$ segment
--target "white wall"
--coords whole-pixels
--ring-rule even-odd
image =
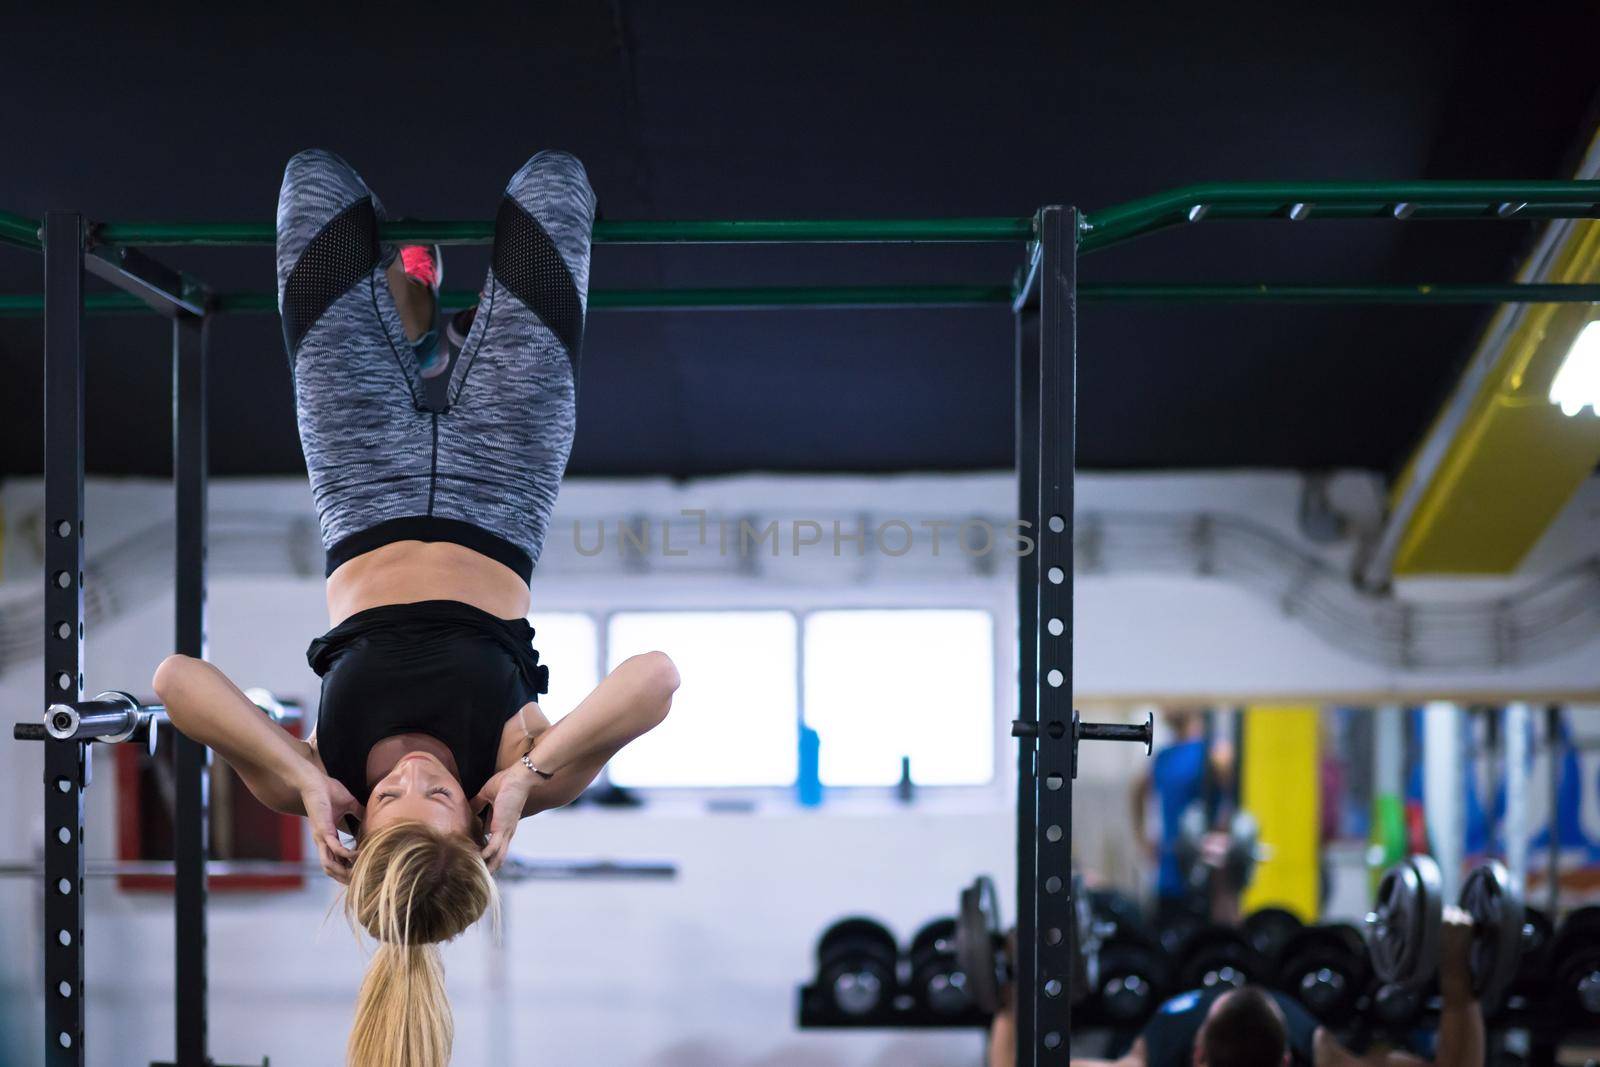
[[[458,1025],[457,1062],[795,1067],[977,1064],[981,1042],[975,1033],[813,1033],[794,1029],[795,987],[810,974],[812,941],[823,926],[846,911],[878,914],[907,938],[924,919],[952,910],[957,889],[982,870],[1008,883],[1014,870],[1008,744],[1001,744],[997,784],[904,809],[879,796],[804,812],[775,799],[746,814],[708,814],[696,803],[668,803],[626,815],[585,809],[544,815],[524,825],[514,847],[528,856],[672,859],[682,872],[674,883],[526,884],[509,887],[502,946],[476,931],[446,953]],[[741,576],[733,570],[632,576],[616,565],[588,564],[557,547],[570,517],[666,512],[685,506],[758,511],[1008,515],[1014,496],[1008,477],[892,479],[737,479],[686,486],[573,484],[566,490],[535,591],[535,610],[655,605],[956,603],[989,606],[997,615],[997,738],[1012,714],[1013,589],[1007,564],[988,574],[964,561],[779,559]],[[1513,671],[1424,675],[1387,668],[1334,651],[1263,598],[1215,580],[1174,574],[1083,576],[1075,601],[1077,691],[1112,699],[1152,694],[1600,687],[1600,648]],[[332,886],[319,881],[300,893],[214,897],[210,912],[212,1051],[220,1062],[339,1063],[362,959],[332,906]],[[121,893],[99,880],[88,891],[90,1063],[121,1066],[171,1054],[172,999],[170,899]],[[319,581],[265,561],[256,577],[216,575],[209,600],[211,657],[233,677],[315,701],[316,681],[304,662],[305,643],[325,626]],[[1281,475],[1080,479],[1080,507],[1234,510],[1293,535],[1297,480]],[[0,1066],[40,1063],[40,891],[36,882],[0,879]],[[171,641],[170,594],[155,586],[87,635],[86,688],[142,688]],[[0,745],[0,860],[33,855],[41,839],[39,746]],[[89,555],[171,512],[163,485],[95,482],[89,494]],[[37,485],[13,484],[0,491],[7,522],[0,614],[37,594]],[[1126,747],[1086,752],[1076,824],[1081,855],[1108,856],[1103,812],[1121,796],[1139,758]],[[219,482],[212,490],[213,513],[251,509],[310,518],[305,487],[293,483]],[[89,800],[89,855],[112,854],[111,761],[102,758]],[[39,703],[38,663],[0,671],[0,703],[14,719],[32,719]],[[1365,479],[1347,478],[1337,492],[1354,513],[1371,522],[1377,494]],[[1336,559],[1349,545],[1318,549]]]

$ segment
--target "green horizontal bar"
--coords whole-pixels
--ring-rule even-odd
[[[42,246],[38,235],[41,225],[38,221],[0,211],[0,242],[16,245],[38,251]]]
[[[1485,284],[1348,285],[1085,283],[1077,291],[1084,303],[1185,303],[1460,304],[1532,303],[1600,303],[1600,284],[1489,283]],[[1014,296],[1009,286],[963,286],[755,287],[748,288],[638,289],[603,289],[592,292],[589,307],[599,310],[636,310],[804,307],[984,306],[1009,304]],[[276,298],[270,293],[217,293],[210,306],[215,312],[240,313],[277,312]],[[90,313],[105,314],[148,310],[130,293],[88,293],[84,305]],[[0,317],[38,316],[44,307],[39,294],[0,294]],[[441,304],[449,309],[471,306],[478,297],[472,290],[448,290],[441,293]]]
[[[1101,303],[1138,302],[1394,304],[1600,303],[1600,284],[1491,283],[1487,284],[1462,284],[1448,283],[1408,285],[1202,284],[1089,283],[1078,286],[1080,300]]]
[[[865,286],[861,287],[783,287],[648,289],[602,289],[591,292],[588,305],[591,309],[618,310],[749,308],[769,307],[960,306],[1008,303],[1012,295],[1007,286]],[[219,294],[214,306],[219,312],[277,311],[275,296],[264,293]],[[476,290],[447,290],[440,293],[441,306],[451,309],[469,307],[478,301]]]
[[[1205,208],[1204,219],[1287,217],[1292,204],[1309,205],[1309,218],[1394,218],[1398,205],[1406,205],[1406,218],[1579,218],[1596,216],[1600,198],[1600,181],[1434,181],[1401,182],[1206,183],[1164,192],[1081,216],[1081,251],[1090,252],[1187,221],[1191,208]],[[1028,240],[1034,235],[1032,218],[981,217],[944,219],[601,221],[594,224],[595,243],[1004,242]],[[271,223],[157,223],[102,223],[96,238],[107,243],[143,245],[271,245],[276,237]],[[394,241],[449,244],[484,244],[492,240],[493,222],[396,220],[383,224],[383,236]],[[1516,207],[1508,216],[1501,213],[1504,207]]]
[[[1158,230],[1208,218],[1288,218],[1292,205],[1306,205],[1309,219],[1324,218],[1587,218],[1600,213],[1600,181],[1427,181],[1401,182],[1206,183],[1171,190],[1080,216],[1080,252],[1096,251]],[[1204,209],[1197,218],[1190,219],[1192,209]],[[1407,213],[1397,214],[1398,206],[1406,204]],[[1503,206],[1517,209],[1502,215]]]
[[[1033,218],[988,217],[984,218],[858,220],[801,220],[597,221],[592,232],[595,243],[627,244],[852,242],[857,243],[937,242],[1014,242],[1028,240],[1033,234]],[[105,243],[135,245],[272,245],[276,239],[273,223],[201,223],[104,223],[96,228],[96,239]],[[443,221],[396,220],[382,223],[381,235],[390,241],[458,245],[491,243],[494,224],[490,221]]]
[[[590,307],[600,309],[733,308],[769,307],[964,306],[1009,303],[1012,298],[1010,286],[912,286],[778,287],[678,289],[645,290],[641,289],[597,290],[590,298]]]
[[[602,289],[590,293],[590,309],[619,310],[747,308],[776,307],[857,307],[1005,305],[1013,299],[1010,287],[1002,285],[974,286],[757,287],[743,288],[625,289]],[[272,293],[216,293],[209,307],[215,312],[236,313],[278,312],[276,298]],[[145,304],[127,293],[87,293],[84,306],[89,313],[108,314],[148,310]],[[44,298],[38,294],[0,294],[0,316],[15,317],[41,314]],[[473,290],[447,290],[440,293],[441,306],[452,309],[473,306],[479,295]]]

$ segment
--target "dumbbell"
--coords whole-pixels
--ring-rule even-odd
[[[1098,957],[1100,983],[1085,1012],[1098,1017],[1114,1028],[1129,1029],[1143,1022],[1173,989],[1167,959],[1158,942],[1135,929],[1124,929],[1116,932],[1099,947]]]
[[[1257,910],[1244,919],[1241,928],[1251,946],[1271,970],[1276,970],[1286,960],[1285,947],[1305,929],[1303,921],[1291,911],[1280,907],[1265,907]]]
[[[916,933],[910,946],[911,986],[913,994],[924,1009],[935,1015],[954,1016],[970,1010],[973,1003],[967,976],[961,967],[956,954],[957,921],[947,917],[930,921]]]
[[[1200,988],[1208,989],[1220,986],[1238,988],[1263,979],[1269,969],[1241,930],[1220,926],[1210,926],[1192,935],[1184,943],[1176,971],[1178,990],[1183,991]]]
[[[1156,924],[1156,936],[1161,947],[1170,957],[1175,959],[1182,955],[1187,942],[1207,928],[1206,920],[1197,914],[1186,912],[1174,912],[1162,917]]]
[[[1310,1012],[1326,1025],[1339,1026],[1353,1018],[1361,996],[1369,985],[1370,977],[1366,945],[1356,928],[1343,924],[1330,924],[1304,928],[1281,948],[1281,962],[1277,969],[1276,986],[1302,1002]]]
[[[870,1016],[887,1009],[892,1002],[897,988],[896,970],[898,959],[898,946],[894,936],[885,926],[871,919],[857,916],[843,919],[830,926],[819,939],[816,954],[818,969],[818,987],[839,1013],[854,1017]]]
[[[1543,1000],[1550,987],[1550,948],[1555,936],[1555,925],[1544,911],[1530,906],[1525,908],[1525,928],[1531,933],[1525,942],[1517,973],[1508,992],[1508,1001],[1520,1000],[1525,1005]]]
[[[1379,985],[1372,995],[1371,1007],[1372,1021],[1378,1029],[1393,1032],[1409,1028],[1419,1017],[1423,1004],[1423,996],[1420,990],[1395,983],[1384,983]]]
[[[1086,890],[1085,895],[1089,901],[1091,917],[1096,926],[1107,938],[1127,930],[1146,930],[1147,926],[1140,906],[1132,896],[1119,889],[1103,887]]]
[[[1226,828],[1227,844],[1220,866],[1212,867],[1203,860],[1203,841],[1210,831],[1204,802],[1196,801],[1185,808],[1179,819],[1179,832],[1175,845],[1177,861],[1190,891],[1208,893],[1215,879],[1220,878],[1224,888],[1231,892],[1240,893],[1252,883],[1258,862],[1268,857],[1266,848],[1260,843],[1258,822],[1250,812],[1240,809],[1233,813]]]
[[[1577,909],[1567,916],[1549,946],[1548,958],[1557,994],[1571,1006],[1590,1016],[1600,1016],[1600,907],[1590,906]]]
[[[1438,974],[1443,901],[1439,866],[1430,856],[1417,855],[1390,868],[1381,879],[1374,910],[1366,917],[1373,970],[1382,982],[1414,990],[1422,989]],[[1522,897],[1504,865],[1492,860],[1472,870],[1463,885],[1458,904],[1472,919],[1473,932],[1469,960],[1473,993],[1488,1014],[1498,1009],[1517,974],[1524,949],[1531,944],[1537,932],[1526,920]]]

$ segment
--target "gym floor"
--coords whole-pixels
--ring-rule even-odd
[[[1085,720],[1152,727],[1152,746],[1084,742],[1071,791],[1072,979],[1071,1059],[1249,1064],[1199,1032],[1229,990],[1262,990],[1286,1035],[1293,1062],[1583,1063],[1600,1055],[1600,347],[1590,288],[1520,297],[1510,284],[1600,284],[1596,200],[1552,205],[1493,198],[1480,213],[1387,200],[1353,219],[1310,200],[1250,219],[1206,203],[1175,231],[1079,253],[1070,679],[1066,690]],[[525,823],[500,874],[502,913],[444,949],[459,1065],[538,1062],[657,1067],[966,1067],[1065,1062],[1063,1046],[1016,1048],[1018,969],[1018,784],[1019,564],[1036,545],[1019,524],[1012,287],[1029,250],[1002,243],[596,244],[574,448],[532,584],[531,616],[557,722],[629,655],[664,649],[683,679],[666,723],[623,750],[578,802]],[[653,7],[614,1],[520,8],[207,15],[12,13],[0,90],[19,120],[0,198],[0,702],[13,722],[35,725],[49,636],[43,375],[42,259],[11,223],[66,209],[106,223],[271,223],[286,159],[320,146],[351,160],[396,219],[489,220],[506,177],[536,149],[565,148],[585,164],[602,220],[1025,219],[1052,203],[1110,219],[1114,206],[1204,182],[1594,181],[1600,178],[1594,5],[1518,20],[1444,3],[1297,13],[1254,1],[1188,12],[1167,3],[983,9]],[[328,628],[322,556],[266,246],[195,247],[139,247],[238,303],[209,325],[206,656],[304,738],[317,724],[319,688],[305,646]],[[0,1067],[171,1062],[180,1001],[173,949],[174,743],[88,745],[82,1048],[48,1044],[42,744],[0,745]],[[216,1063],[340,1064],[369,950],[348,934],[302,821],[268,812],[220,759],[209,776],[208,1050]],[[86,325],[83,694],[122,689],[149,700],[152,671],[174,649],[173,330],[158,314],[98,307],[118,294],[94,276]],[[990,297],[956,304],[618,311],[616,293],[751,287],[983,287]],[[1366,287],[1335,298],[1127,299],[1136,284]],[[483,241],[443,248],[446,291],[475,292],[491,258]]]

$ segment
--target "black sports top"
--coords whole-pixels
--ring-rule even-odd
[[[1165,1002],[1145,1025],[1141,1035],[1145,1042],[1147,1067],[1186,1067],[1193,1062],[1193,1045],[1212,1003],[1229,988],[1223,987],[1184,993]],[[1291,1062],[1296,1067],[1312,1065],[1314,1036],[1319,1024],[1296,999],[1275,991],[1267,991],[1284,1015]]]
[[[504,723],[525,704],[547,690],[548,673],[531,644],[535,630],[524,618],[505,620],[463,602],[439,600],[376,607],[358,612],[310,644],[306,659],[323,681],[316,733],[318,750],[328,773],[363,803],[370,793],[365,769],[371,748],[381,739],[407,732],[428,734],[450,747],[468,798],[475,795],[493,774]]]

